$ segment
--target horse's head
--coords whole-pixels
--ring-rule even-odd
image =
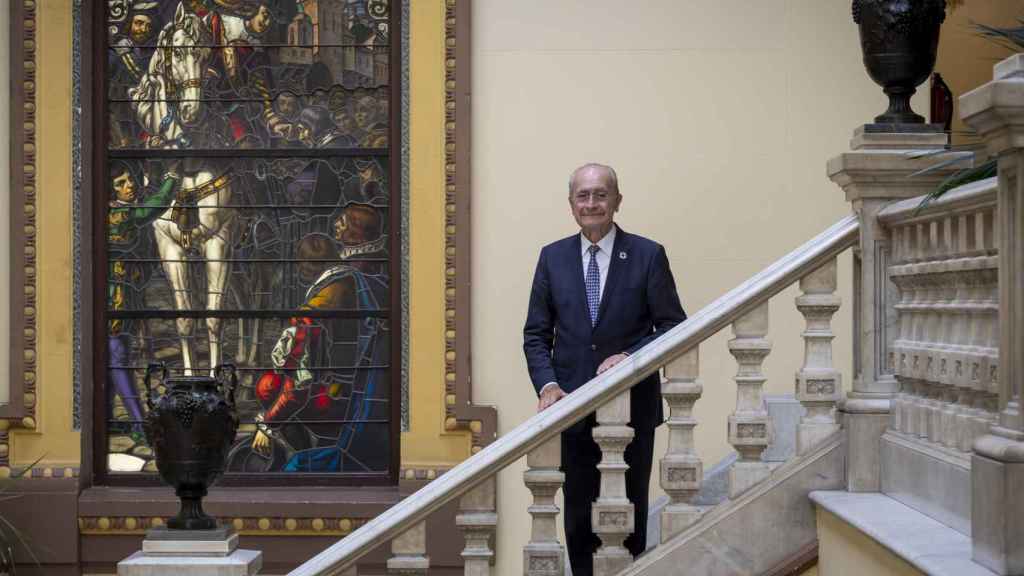
[[[196,14],[186,11],[183,3],[179,3],[173,24],[169,25],[161,36],[166,43],[162,49],[165,51],[164,62],[177,96],[180,100],[178,108],[179,118],[183,124],[194,124],[200,117],[203,75],[212,52],[209,46],[212,42],[209,32],[202,21]]]

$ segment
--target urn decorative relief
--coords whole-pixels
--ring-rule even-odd
[[[223,365],[216,368],[214,377],[195,376],[169,377],[163,364],[150,364],[145,377],[148,411],[144,424],[147,440],[154,451],[157,468],[162,479],[174,488],[181,502],[178,515],[168,520],[167,525],[169,529],[196,530],[211,530],[217,528],[216,520],[203,512],[201,501],[208,489],[223,474],[227,453],[235,437],[239,421],[236,410],[234,395],[237,384],[237,374],[233,365]],[[161,371],[165,391],[159,398],[155,398],[151,383],[153,375]]]
[[[864,64],[870,77],[882,87],[889,100],[888,110],[874,119],[877,124],[921,124],[925,119],[911,110],[910,99],[917,87],[928,78],[934,68],[941,25],[945,18],[945,0],[853,0],[852,8],[853,20],[858,23]]]

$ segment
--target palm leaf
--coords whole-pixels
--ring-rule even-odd
[[[936,188],[936,189],[925,196],[915,210],[915,214],[922,210],[949,190],[976,181],[996,176],[997,172],[997,161],[993,159],[978,166],[958,171],[954,173],[942,181]]]
[[[907,178],[910,178],[918,176],[956,164],[962,164],[966,162],[973,162],[974,158],[973,156],[959,156],[957,157],[951,158],[923,168],[907,176]]]
[[[978,33],[989,40],[1014,52],[1024,51],[1024,20],[1018,19],[1022,26],[1014,27],[1002,28],[974,22],[972,20],[971,24]]]

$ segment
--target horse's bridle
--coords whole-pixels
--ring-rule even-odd
[[[179,92],[191,88],[201,88],[203,82],[200,71],[200,77],[186,79],[180,83],[175,82],[172,67],[172,54],[174,47],[173,45],[164,45],[161,49],[163,52],[163,68],[162,73],[165,79],[165,84],[168,100],[173,100]],[[179,31],[186,31],[185,26],[175,23],[171,36],[171,41],[173,41],[173,33]]]

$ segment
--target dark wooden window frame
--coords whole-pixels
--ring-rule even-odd
[[[81,94],[91,96],[91,101],[82,101],[87,110],[82,132],[83,172],[82,207],[82,287],[89,292],[83,297],[82,316],[82,373],[93,380],[91,386],[83,385],[83,409],[91,408],[91,419],[83,419],[83,476],[85,484],[120,486],[156,486],[161,483],[155,474],[112,475],[107,470],[106,384],[107,333],[106,322],[107,260],[105,230],[106,213],[107,129],[106,81],[107,77],[106,3],[99,0],[84,0],[83,5],[83,66],[90,72],[82,74]],[[400,457],[401,381],[400,375],[402,330],[401,271],[401,103],[398,92],[401,86],[401,7],[392,5],[389,27],[390,106],[389,119],[389,264],[391,352],[390,431],[391,458],[387,474],[321,474],[313,473],[227,474],[218,484],[225,486],[381,486],[398,485]],[[343,156],[345,151],[326,150],[324,155]]]

